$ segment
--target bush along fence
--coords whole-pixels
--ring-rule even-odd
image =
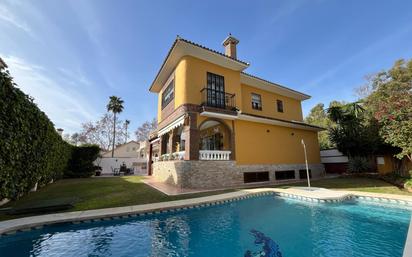
[[[76,148],[64,141],[56,131],[53,124],[49,119],[45,113],[40,110],[30,97],[17,88],[12,79],[8,71],[4,69],[0,69],[0,201],[3,199],[16,199],[28,192],[34,187],[44,185],[63,176],[65,172],[70,173],[70,168],[74,167],[72,155]]]
[[[64,176],[69,178],[80,177],[89,177],[96,173],[95,172],[97,168],[93,162],[99,157],[100,150],[99,146],[95,145],[83,145],[85,146],[73,147],[71,158],[69,159],[68,169],[65,171]]]

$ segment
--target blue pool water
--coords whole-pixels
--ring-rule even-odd
[[[352,201],[336,204],[320,204],[308,203],[272,196],[264,196],[239,201],[222,205],[163,214],[149,215],[142,217],[96,222],[84,224],[66,224],[47,226],[42,229],[17,233],[13,235],[0,237],[0,256],[63,256],[67,257],[94,256],[191,256],[208,257],[259,256],[265,245],[278,246],[282,257],[329,256],[366,256],[370,257],[381,256],[402,256],[411,214],[408,210],[382,205],[373,205]],[[265,240],[257,239],[257,235],[264,236]]]

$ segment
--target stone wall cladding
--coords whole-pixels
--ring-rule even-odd
[[[183,188],[197,188],[202,189],[217,188],[221,188],[244,185],[243,178],[243,173],[246,172],[269,171],[270,182],[275,182],[275,171],[295,170],[296,179],[299,179],[299,170],[305,169],[305,164],[288,164],[256,165],[236,165],[236,161],[164,161],[162,162],[157,162],[153,164],[153,176],[157,181],[166,183],[175,186]],[[317,178],[323,176],[324,172],[324,168],[323,164],[309,164],[312,174],[312,178]]]

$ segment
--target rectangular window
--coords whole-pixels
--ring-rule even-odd
[[[300,179],[307,179],[307,174],[306,169],[301,169],[303,170],[299,170],[299,175]],[[309,168],[308,172],[309,170],[309,178],[312,178],[311,171]]]
[[[384,157],[376,157],[376,161],[378,165],[384,165],[385,163]]]
[[[262,110],[262,105],[261,96],[258,94],[252,93],[252,108],[258,110]]]
[[[225,108],[225,88],[224,77],[213,73],[207,72],[207,106],[215,107],[220,108]]]
[[[295,171],[293,170],[288,170],[286,171],[277,171],[275,172],[275,176],[276,180],[280,180],[295,179]]]
[[[172,80],[163,92],[162,95],[162,109],[164,109],[174,98],[174,80]]]
[[[283,101],[279,100],[277,100],[277,111],[283,113],[284,112],[283,105]]]
[[[269,172],[245,172],[244,175],[244,183],[262,182],[269,181]]]

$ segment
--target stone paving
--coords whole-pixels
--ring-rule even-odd
[[[235,186],[227,187],[217,187],[208,189],[194,188],[184,188],[166,183],[160,182],[152,176],[146,176],[141,180],[146,184],[167,195],[172,196],[184,194],[189,194],[206,192],[226,190],[229,189],[240,189],[261,187],[265,187],[281,185],[286,185],[292,183],[306,182],[306,179],[296,179],[277,181],[263,182],[259,182],[248,184],[243,184]],[[339,175],[331,174],[326,175],[326,176],[318,178],[312,178],[311,181],[334,178],[339,177]]]

